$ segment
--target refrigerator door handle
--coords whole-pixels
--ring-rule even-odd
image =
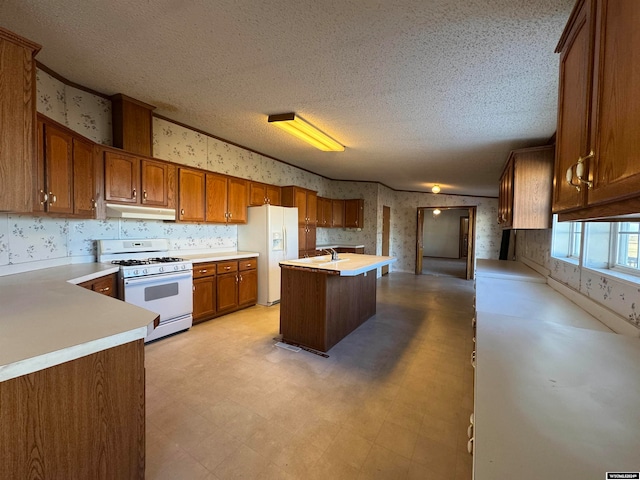
[[[287,232],[286,227],[283,226],[282,231],[283,231],[283,235],[284,253],[284,259],[288,259],[287,244]]]

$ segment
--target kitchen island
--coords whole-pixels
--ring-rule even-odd
[[[280,332],[284,342],[304,346],[323,352],[327,352],[342,339],[376,313],[376,269],[396,261],[393,257],[356,254],[340,254],[338,261],[332,261],[330,256],[321,256],[280,262],[281,274]]]

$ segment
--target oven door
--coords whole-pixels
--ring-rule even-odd
[[[128,279],[124,279],[124,300],[128,303],[147,309],[160,315],[160,322],[191,314],[193,302],[192,297],[192,270],[186,272],[163,274]]]

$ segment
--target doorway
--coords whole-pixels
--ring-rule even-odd
[[[417,214],[415,274],[419,275],[427,274],[453,276],[469,280],[474,278],[475,230],[476,207],[460,206],[448,206],[444,207],[418,207]]]
[[[389,256],[390,234],[390,220],[391,210],[389,206],[383,206],[383,213],[382,236],[382,256]],[[389,273],[389,266],[387,265],[382,267],[381,272],[383,276]]]

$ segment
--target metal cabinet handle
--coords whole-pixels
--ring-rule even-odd
[[[40,204],[43,205],[48,201],[48,195],[43,189],[40,190],[41,198]]]
[[[133,198],[137,198],[137,192],[135,188],[134,188],[132,192],[132,194]]]
[[[199,273],[207,273],[207,269],[201,269],[200,271],[199,269]]]
[[[180,211],[182,216],[186,215],[185,214],[185,210],[184,209],[180,209],[182,210]]]
[[[147,200],[148,197],[147,192],[145,189],[143,192],[143,199],[146,200]]]
[[[105,287],[101,289],[100,288],[100,293],[102,293],[110,291],[110,287]]]
[[[94,210],[97,208],[97,203],[93,197],[91,200],[91,209]]]
[[[232,213],[230,211],[228,214],[228,218],[231,218],[232,217]]]
[[[247,267],[251,267],[252,266],[251,263],[247,263],[246,266]]]
[[[51,204],[55,204],[57,201],[57,196],[55,195],[51,192],[49,192],[49,196],[51,199]]]
[[[236,284],[237,283],[239,283],[239,279],[237,274],[235,277]]]
[[[468,441],[467,445],[467,449],[469,454],[473,455],[473,450],[474,438],[470,438]]]
[[[590,189],[593,187],[593,182],[588,180],[583,180],[584,174],[584,161],[595,156],[595,154],[592,149],[588,155],[579,157],[576,163],[570,166],[567,170],[565,179],[568,184],[576,188],[576,191],[580,192],[583,184],[587,185],[587,188]],[[575,166],[575,178],[577,181],[577,183],[574,182],[574,176],[573,169]]]
[[[224,269],[228,271],[229,270],[232,268],[229,266],[225,266]]]

